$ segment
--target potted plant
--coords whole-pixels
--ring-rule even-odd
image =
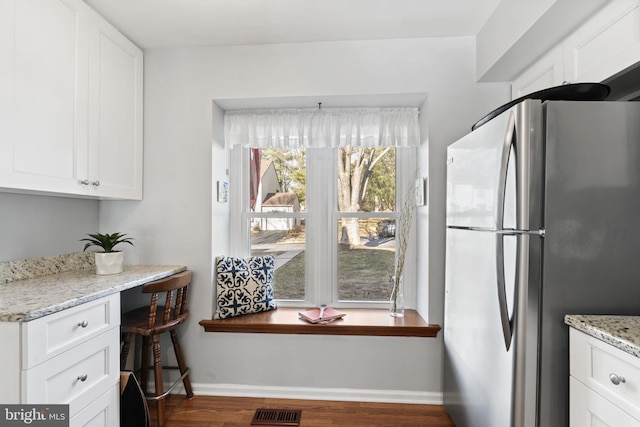
[[[123,252],[114,250],[115,246],[121,243],[126,243],[133,246],[132,239],[124,234],[119,233],[105,234],[98,233],[87,235],[91,237],[79,240],[89,242],[85,244],[84,251],[93,246],[97,246],[103,249],[103,252],[95,252],[96,274],[102,275],[119,273],[123,271]]]

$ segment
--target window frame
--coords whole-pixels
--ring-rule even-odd
[[[311,307],[323,304],[344,308],[388,308],[388,301],[338,301],[337,264],[338,245],[336,240],[329,237],[318,242],[310,242],[309,236],[333,235],[331,230],[336,230],[338,219],[347,217],[368,218],[398,218],[399,214],[398,208],[416,177],[418,148],[414,147],[396,147],[396,210],[392,212],[339,212],[337,206],[337,148],[306,148],[307,186],[306,211],[299,213],[249,213],[249,147],[234,146],[229,152],[230,168],[229,174],[230,252],[231,256],[250,256],[251,246],[250,219],[259,217],[304,218],[306,231],[305,248],[307,262],[305,266],[305,300],[277,300],[278,305],[284,307]],[[412,219],[412,230],[408,245],[404,269],[405,297],[406,308],[415,308],[417,291],[416,284],[417,223],[415,214]],[[327,267],[323,267],[320,263],[308,261],[317,259],[329,259]],[[329,178],[332,185],[327,185]]]

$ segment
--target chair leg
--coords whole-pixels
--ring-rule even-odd
[[[126,369],[126,363],[127,361],[130,348],[131,341],[132,335],[130,334],[124,333],[126,334],[122,334],[122,336],[121,340],[123,343],[121,351],[120,362],[120,370],[123,370],[122,371]]]
[[[145,395],[148,393],[148,386],[149,352],[149,336],[143,336],[142,339],[141,351],[140,374],[140,381],[142,390]]]
[[[171,330],[170,334],[173,345],[174,350],[181,375],[184,375],[187,371],[187,367],[185,361],[179,342],[178,336],[176,330]],[[183,385],[184,385],[187,397],[189,399],[193,397],[193,393],[189,375],[187,374],[183,379]]]
[[[161,356],[160,335],[152,335],[153,349],[153,359],[154,357],[153,366],[154,372],[155,394],[157,396],[164,394],[163,386],[162,363]],[[164,399],[157,399],[156,404],[158,426],[164,425],[165,419],[165,404]]]

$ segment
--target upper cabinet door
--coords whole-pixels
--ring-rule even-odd
[[[89,9],[81,0],[0,0],[0,149],[0,187],[47,191],[59,191],[74,194],[86,193],[86,186],[79,183],[81,176],[86,176],[86,161],[77,162],[86,153],[88,85],[88,49],[84,16]]]
[[[89,96],[90,102],[89,155],[91,194],[104,198],[142,199],[143,113],[143,56],[142,51],[102,18],[95,16],[92,32],[90,55],[90,75]]]
[[[557,46],[532,65],[512,82],[512,99],[516,99],[531,93],[562,84],[564,75],[563,66],[563,51],[561,46]]]
[[[614,0],[565,40],[564,45],[565,79],[572,83],[581,82],[597,82],[607,79],[640,61],[640,2],[636,0]]]

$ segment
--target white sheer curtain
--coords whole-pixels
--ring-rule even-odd
[[[415,147],[419,145],[419,133],[418,108],[310,108],[304,109],[239,110],[225,112],[225,143],[228,148],[238,145],[246,147],[271,147],[290,148],[301,147],[324,148],[347,146],[374,146]]]

